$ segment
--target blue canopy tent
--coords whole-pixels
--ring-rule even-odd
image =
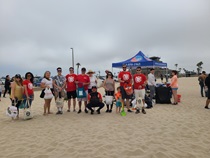
[[[134,68],[139,66],[142,67],[151,67],[153,68],[158,67],[163,68],[167,68],[167,63],[160,62],[152,60],[147,57],[140,51],[135,55],[135,56],[127,60],[120,62],[116,63],[112,63],[112,68],[119,68],[123,67],[121,66],[125,64],[128,66],[126,67]]]

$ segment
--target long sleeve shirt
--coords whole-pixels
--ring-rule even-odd
[[[152,73],[149,73],[148,76],[148,85],[151,86],[156,86],[155,77]]]

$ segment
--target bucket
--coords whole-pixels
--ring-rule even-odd
[[[181,102],[181,95],[179,94],[177,94],[178,102]]]

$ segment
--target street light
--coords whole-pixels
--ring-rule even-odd
[[[71,48],[72,52],[72,66],[74,69],[74,53],[73,48]]]

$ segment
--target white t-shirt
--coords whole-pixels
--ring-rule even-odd
[[[96,86],[97,85],[96,82],[96,78],[97,77],[93,76],[88,78],[90,78],[90,83],[88,87],[88,89],[92,89],[92,86]]]
[[[45,78],[43,78],[41,82],[42,83],[46,84],[44,85],[46,86],[50,86],[48,87],[53,88],[52,79],[50,77],[50,80],[48,80]]]

